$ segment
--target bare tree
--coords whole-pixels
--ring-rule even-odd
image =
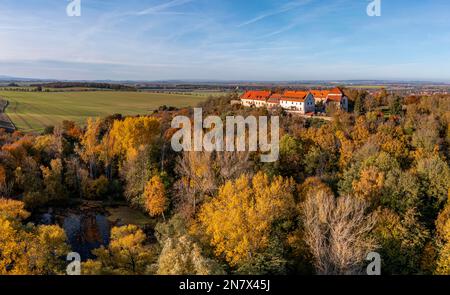
[[[376,222],[375,215],[371,213],[366,215],[366,203],[350,196],[345,196],[336,198],[332,195],[319,191],[316,194],[309,196],[301,206],[304,224],[305,242],[309,246],[311,253],[314,258],[314,265],[318,274],[325,274],[329,275],[336,274],[362,274],[363,266],[367,254],[377,248],[376,242],[369,234]]]
[[[202,203],[205,197],[211,197],[217,194],[218,189],[227,181],[237,179],[241,174],[250,172],[252,163],[248,160],[249,156],[249,152],[185,152],[182,157],[177,158],[176,171],[180,178],[175,185],[175,190],[178,197],[178,206],[180,211],[186,216],[194,216],[197,210],[198,205]]]
[[[61,158],[63,155],[64,147],[64,143],[63,130],[61,126],[56,126],[54,129],[53,133],[54,141],[53,146],[54,144],[54,149],[56,153],[57,154],[52,157],[57,158],[55,157]]]

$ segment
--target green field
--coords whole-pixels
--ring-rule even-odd
[[[179,107],[189,106],[193,106],[206,99],[206,96],[190,94],[166,94],[160,93],[138,92],[97,91],[87,92],[12,92],[0,91],[0,98],[8,100],[10,104],[7,109],[6,112],[18,129],[25,132],[36,131],[41,131],[47,126],[52,126],[60,124],[64,120],[71,120],[83,124],[88,117],[104,117],[112,114],[119,113],[126,115],[148,114],[153,110],[163,105]]]

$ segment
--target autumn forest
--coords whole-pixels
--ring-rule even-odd
[[[368,252],[380,253],[382,274],[450,274],[450,95],[401,96],[384,91],[374,94],[361,90],[344,89],[350,104],[349,112],[330,110],[331,121],[296,116],[281,109],[252,108],[230,103],[238,94],[211,98],[199,105],[205,115],[280,116],[280,154],[278,162],[260,163],[258,152],[175,152],[171,147],[171,138],[176,130],[171,127],[172,118],[178,115],[192,117],[194,109],[163,107],[146,116],[127,117],[117,114],[104,118],[91,118],[83,126],[67,120],[38,134],[1,131],[0,138],[0,274],[26,274],[49,275],[66,273],[66,255],[74,250],[63,222],[42,223],[37,216],[43,212],[95,205],[122,204],[151,219],[150,227],[127,221],[108,227],[107,243],[101,243],[82,258],[81,273],[86,275],[249,274],[255,275],[326,274],[366,274]]]

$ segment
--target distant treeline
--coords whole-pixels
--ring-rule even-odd
[[[132,91],[137,91],[137,89],[133,86],[120,84],[108,83],[86,82],[50,82],[52,83],[33,84],[30,86],[40,88],[38,87],[45,88],[53,88],[57,89],[64,88],[86,88],[107,89],[113,90]]]

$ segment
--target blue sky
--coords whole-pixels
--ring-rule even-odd
[[[168,79],[245,80],[326,80],[371,79],[432,80],[450,81],[450,0],[381,0],[382,8],[380,17],[369,17],[365,11],[370,0],[150,0],[81,0],[81,17],[68,17],[66,13],[67,0],[0,0],[0,75],[63,79],[163,80]]]

